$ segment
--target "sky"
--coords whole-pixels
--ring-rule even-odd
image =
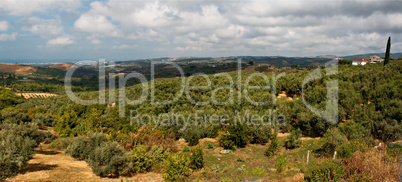
[[[80,60],[85,59],[128,60],[164,57],[191,57],[260,56],[302,56],[335,55],[339,56],[377,52],[385,52],[386,43],[389,35],[392,40],[391,52],[402,52],[402,0],[348,0],[344,1],[332,0],[201,0],[104,0],[97,1],[83,0],[0,0],[0,60]]]

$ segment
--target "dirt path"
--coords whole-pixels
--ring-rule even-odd
[[[6,180],[12,182],[13,181],[20,182],[25,181],[44,182],[63,181],[61,182],[74,181],[89,181],[93,182],[102,181],[113,181],[120,182],[121,180],[126,181],[126,177],[118,178],[102,178],[94,174],[91,169],[85,161],[78,160],[66,155],[61,151],[49,149],[37,149],[37,153],[33,157],[28,163],[27,168],[21,172],[16,176]],[[162,175],[155,173],[148,173],[144,174],[137,175],[127,179],[134,181],[163,181]],[[45,148],[46,146],[42,146]]]

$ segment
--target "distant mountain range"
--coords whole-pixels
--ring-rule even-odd
[[[360,54],[356,55],[342,56],[340,58],[346,59],[363,58],[369,58],[369,56],[376,55],[383,58],[384,56],[385,58],[385,53],[370,53],[366,54]],[[391,53],[390,57],[393,58],[398,58],[402,56],[402,52],[398,52],[400,53]]]

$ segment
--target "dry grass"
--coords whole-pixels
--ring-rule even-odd
[[[19,174],[16,176],[8,179],[5,181],[20,182],[32,181],[37,182],[46,182],[50,181],[59,182],[59,181],[64,182],[71,181],[78,182],[82,181],[103,182],[117,182],[130,180],[131,181],[163,181],[162,175],[157,173],[153,173],[139,174],[135,176],[131,177],[109,178],[102,178],[93,173],[92,170],[85,161],[75,159],[70,156],[64,155],[63,151],[52,149],[47,149],[47,145],[43,144],[37,150],[36,148],[37,153],[33,157],[28,163],[27,167]]]
[[[62,70],[67,70],[74,64],[70,63],[62,63],[58,64],[55,64],[51,66],[50,67],[50,68],[54,68]]]
[[[17,64],[7,63],[0,63],[0,72],[8,73],[19,74],[29,74],[35,72],[37,69],[31,66],[22,66]]]
[[[358,151],[353,154],[352,158],[343,160],[346,170],[346,174],[348,178],[355,176],[353,175],[363,178],[368,178],[374,181],[398,181],[399,175],[399,158],[391,159],[387,156],[386,150],[371,149],[366,152],[362,153],[363,152]]]

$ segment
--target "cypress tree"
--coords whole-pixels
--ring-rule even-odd
[[[391,41],[391,37],[389,37],[388,40],[386,50],[384,62],[384,66],[390,62],[390,55]]]

